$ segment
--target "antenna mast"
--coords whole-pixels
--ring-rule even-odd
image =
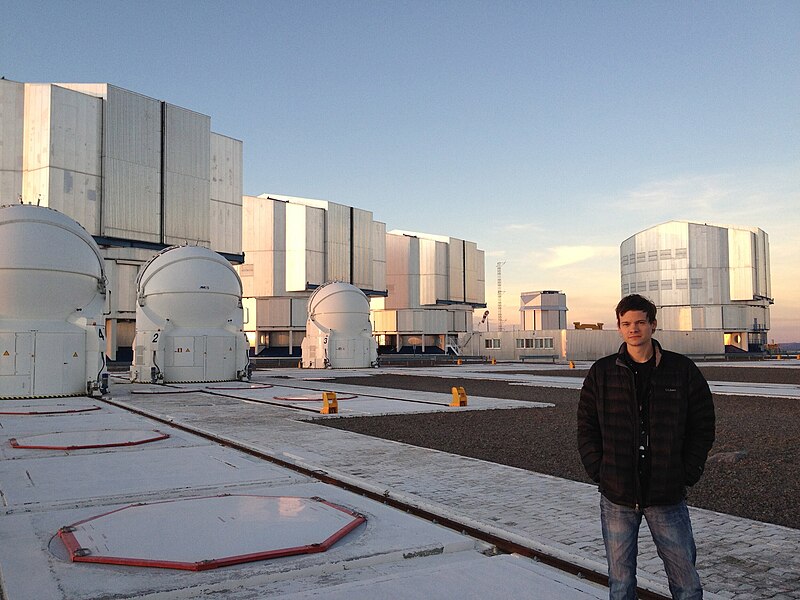
[[[496,263],[497,275],[497,309],[498,331],[503,331],[502,302],[502,296],[503,292],[502,287],[502,267],[505,263],[505,261]]]

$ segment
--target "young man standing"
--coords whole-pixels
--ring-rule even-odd
[[[617,323],[623,342],[618,352],[594,362],[583,384],[577,414],[578,447],[586,472],[598,484],[601,494],[601,522],[608,563],[610,600],[636,599],[637,540],[642,514],[646,519],[667,574],[672,598],[685,600],[702,598],[702,587],[695,567],[696,549],[685,499],[686,488],[699,481],[715,435],[715,417],[711,393],[705,378],[693,362],[685,356],[664,350],[652,336],[656,328],[656,306],[647,298],[634,294],[622,299],[616,307]]]

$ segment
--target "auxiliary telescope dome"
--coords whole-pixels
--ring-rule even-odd
[[[364,293],[357,287],[345,282],[329,282],[316,290],[308,300],[308,318],[306,328],[306,337],[302,344],[303,359],[301,364],[307,368],[359,368],[374,366],[377,360],[377,342],[372,336],[369,301]]]
[[[105,393],[109,379],[105,369],[105,315],[107,294],[103,258],[93,238],[73,219],[53,209],[31,205],[19,204],[0,207],[0,398],[27,398]]]
[[[249,378],[250,372],[247,341],[243,331],[242,285],[238,275],[226,259],[209,248],[194,246],[173,246],[163,250],[143,266],[137,279],[136,340],[130,378],[133,382],[162,383],[226,381]]]

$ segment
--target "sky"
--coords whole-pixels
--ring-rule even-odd
[[[773,304],[770,342],[800,342],[800,2],[502,1],[158,1],[0,1],[4,35],[0,36],[0,76],[23,82],[106,82],[211,116],[212,130],[244,141],[244,194],[273,193],[323,199],[369,210],[390,229],[402,229],[469,239],[486,252],[486,296],[492,328],[496,327],[497,263],[501,263],[504,328],[516,326],[521,291],[560,290],[567,294],[568,321],[614,323],[614,307],[620,296],[619,245],[637,232],[671,219],[759,227],[769,234]]]

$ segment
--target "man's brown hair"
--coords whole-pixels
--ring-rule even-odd
[[[629,311],[642,311],[646,313],[648,322],[653,323],[656,319],[657,308],[654,303],[647,298],[638,294],[631,294],[622,298],[616,307],[617,325],[619,326],[620,320],[620,316]]]

